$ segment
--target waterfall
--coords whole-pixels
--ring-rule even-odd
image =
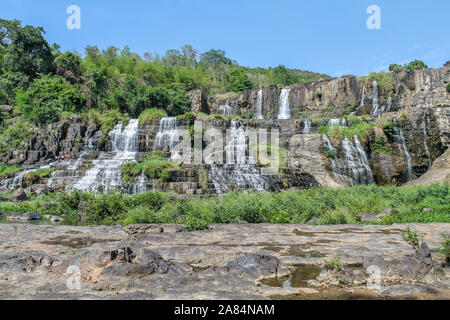
[[[220,110],[222,111],[222,115],[228,117],[232,117],[232,110],[231,106],[230,106],[228,101],[226,101],[224,105],[220,106],[219,109]]]
[[[209,179],[212,181],[217,194],[222,194],[234,189],[245,190],[252,189],[260,191],[264,191],[268,189],[269,185],[265,177],[261,175],[255,161],[252,156],[247,156],[248,144],[246,141],[246,128],[238,121],[232,119],[228,135],[228,139],[225,147],[226,159],[226,164],[212,164],[208,174]]]
[[[287,120],[291,118],[291,114],[290,110],[289,99],[290,89],[282,89],[281,92],[279,100],[279,110],[278,119],[283,120]]]
[[[86,137],[80,156],[72,163],[69,164],[66,169],[60,169],[53,171],[50,178],[47,183],[48,188],[54,188],[58,186],[69,186],[68,189],[70,189],[70,185],[74,184],[81,174],[79,169],[86,161],[86,157],[96,151],[97,151],[97,146],[93,144],[99,140],[102,134],[102,130],[98,130],[100,131],[95,132],[93,136],[89,138]]]
[[[405,156],[407,161],[407,181],[413,180],[412,179],[412,170],[411,157],[406,144],[402,130],[398,127],[397,122],[397,121],[394,117],[394,140],[395,140],[400,151],[401,154],[402,152]]]
[[[427,142],[428,136],[426,126],[426,112],[424,112],[421,125],[424,137],[424,143],[425,153],[428,159],[429,165],[430,168],[432,165],[432,160]]]
[[[330,119],[328,123],[329,126],[338,126],[345,127],[347,124],[345,119]]]
[[[302,133],[304,134],[308,134],[311,130],[311,121],[309,120],[304,120],[303,123],[303,129]]]
[[[136,194],[143,193],[147,191],[147,185],[149,181],[149,180],[143,171],[142,174],[137,178],[132,187],[132,194]]]
[[[4,179],[0,181],[0,187],[4,187],[9,190],[13,190],[15,189],[23,186],[23,179],[25,174],[34,172],[40,169],[49,169],[58,164],[58,160],[47,165],[45,165],[35,169],[26,170],[15,173],[11,178]]]
[[[387,101],[387,107],[386,112],[391,112],[392,106],[392,97],[389,97]]]
[[[362,96],[362,98],[360,106],[363,107],[364,105],[365,100],[366,96],[365,91],[365,85],[363,85]]]
[[[109,134],[112,145],[112,151],[116,153],[113,158],[99,159],[93,160],[93,167],[86,171],[85,175],[72,186],[67,187],[69,190],[76,189],[88,192],[101,192],[105,193],[110,190],[122,188],[122,180],[121,168],[124,163],[135,161],[138,148],[139,120],[133,118],[122,132],[122,124],[120,121],[113,130]]]
[[[155,138],[155,147],[169,147],[170,150],[174,147],[175,143],[174,139],[177,133],[178,123],[178,119],[175,117],[165,117],[160,120],[160,124],[159,129]]]
[[[362,146],[356,135],[354,135],[354,144],[358,154],[359,154],[359,160],[360,164],[364,169],[364,173],[362,176],[363,178],[362,183],[365,184],[371,184],[375,181],[373,181],[373,176],[371,168],[368,160],[367,155]]]
[[[256,118],[259,120],[263,120],[264,118],[262,114],[262,108],[263,98],[263,94],[262,90],[259,90],[257,94],[256,109]]]
[[[342,147],[345,157],[344,161],[338,157],[336,149],[332,146],[330,141],[326,135],[324,134],[322,138],[326,145],[328,151],[333,153],[336,157],[331,157],[331,161],[332,171],[336,178],[346,182],[353,186],[359,184],[369,184],[373,183],[373,175],[368,160],[367,156],[360,143],[356,135],[353,137],[354,141],[352,143],[346,136],[342,142]]]
[[[373,84],[373,94],[372,107],[372,111],[371,115],[379,117],[380,116],[379,105],[378,85],[374,79]]]

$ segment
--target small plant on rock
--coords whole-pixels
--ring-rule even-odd
[[[324,259],[324,267],[328,270],[336,271],[340,271],[342,268],[342,264],[341,257],[338,255],[336,255],[329,259]]]
[[[450,83],[448,83],[446,87],[446,90],[449,94],[450,92]]]
[[[405,241],[415,249],[419,247],[419,238],[417,232],[413,231],[412,232],[408,226],[406,232],[402,233],[402,236]]]
[[[440,249],[440,253],[444,255],[446,260],[446,263],[450,263],[450,233],[442,233],[442,239],[443,237],[442,244],[442,245]]]

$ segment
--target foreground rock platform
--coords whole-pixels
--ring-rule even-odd
[[[408,226],[419,234],[422,240],[428,244],[432,256],[437,259],[441,240],[441,232],[450,232],[450,224],[414,224],[385,226],[351,225],[325,226],[251,224],[229,225],[211,225],[207,231],[183,232],[183,228],[155,227],[130,228],[101,226],[82,227],[21,224],[0,224],[0,299],[272,299],[315,299],[319,298],[354,299],[450,299],[450,270],[444,265],[441,278],[425,283],[412,279],[372,288],[365,285],[342,287],[316,288],[305,286],[268,286],[268,279],[286,278],[300,266],[306,266],[320,268],[324,258],[339,255],[344,266],[359,268],[369,258],[381,256],[387,261],[414,256],[414,249],[404,241],[401,234]]]

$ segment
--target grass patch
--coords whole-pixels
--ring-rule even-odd
[[[400,188],[393,186],[360,186],[338,189],[315,188],[304,190],[290,190],[277,193],[242,192],[232,192],[221,197],[170,201],[164,193],[149,192],[133,196],[117,193],[98,195],[77,191],[70,193],[58,193],[40,196],[29,201],[19,203],[7,202],[0,202],[0,210],[8,213],[29,211],[45,214],[68,214],[67,223],[77,223],[77,214],[81,215],[85,224],[98,224],[163,223],[183,223],[191,230],[205,229],[209,223],[237,223],[244,221],[251,223],[304,224],[315,216],[319,219],[319,224],[360,224],[359,215],[363,212],[381,213],[388,208],[392,208],[392,214],[370,224],[390,225],[396,223],[426,223],[435,222],[450,223],[450,193],[448,184],[436,184],[428,186],[419,186]],[[431,208],[432,212],[423,212],[423,208]],[[79,207],[85,208],[81,213],[77,212]]]
[[[124,182],[131,182],[135,180],[135,178],[144,173],[148,178],[162,182],[168,181],[170,178],[171,171],[179,170],[179,167],[175,164],[159,156],[150,156],[145,158],[143,162],[134,162],[128,163],[122,166],[122,174]]]
[[[40,180],[51,175],[52,172],[56,170],[55,168],[50,168],[46,169],[39,169],[35,171],[27,173],[24,174],[23,179],[23,184],[25,187],[29,187],[33,184],[37,183]]]
[[[376,73],[372,72],[374,73],[370,73],[367,79],[367,80],[371,81],[375,80],[380,88],[385,91],[392,91],[394,88],[394,80],[391,72],[383,73]]]
[[[143,111],[139,116],[139,123],[142,124],[148,123],[154,120],[160,119],[168,116],[166,111],[162,109],[154,108],[148,108]]]
[[[8,166],[4,163],[0,163],[0,179],[2,179],[9,175],[20,171],[21,170],[19,167],[15,166]]]

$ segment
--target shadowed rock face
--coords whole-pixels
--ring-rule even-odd
[[[0,224],[0,299],[212,299],[265,299],[276,296],[300,295],[304,298],[346,296],[359,290],[363,296],[374,298],[450,299],[448,267],[443,268],[439,277],[415,277],[415,274],[428,274],[431,269],[438,269],[436,253],[440,245],[440,233],[450,228],[448,224],[409,225],[426,239],[428,246],[422,246],[416,253],[402,238],[401,233],[406,229],[406,225],[380,226],[316,226],[294,225],[211,225],[209,231],[193,232],[168,232],[127,234],[122,227],[85,227],[16,225]],[[315,286],[307,287],[308,280],[315,280],[317,273],[302,282],[302,286],[269,287],[263,280],[275,277],[285,279],[301,265],[321,267],[324,258],[330,258],[339,254],[346,269],[351,271],[343,273],[343,288],[333,287],[331,280],[328,289]],[[365,284],[366,278],[363,263],[379,266],[387,270],[392,266],[401,277],[395,281],[382,283],[381,290],[368,289]],[[72,285],[77,273],[73,270],[79,270],[80,290]],[[414,282],[408,273],[409,269],[413,270]],[[340,292],[329,293],[332,287]],[[360,266],[360,271],[351,266]]]
[[[240,117],[239,121],[217,116],[198,116],[205,130],[216,128],[215,136],[221,135],[225,139],[227,130],[242,128],[244,133],[249,129],[279,130],[279,144],[285,159],[285,167],[279,173],[268,176],[261,176],[262,164],[222,167],[205,164],[182,164],[179,170],[171,173],[170,181],[160,182],[140,177],[134,181],[116,184],[119,190],[130,193],[147,190],[159,190],[171,192],[184,196],[195,197],[237,189],[263,189],[269,191],[315,187],[337,187],[375,182],[380,185],[394,184],[400,185],[420,177],[429,170],[433,162],[441,156],[448,147],[449,131],[448,121],[450,98],[444,87],[450,80],[450,69],[447,65],[443,68],[393,72],[391,87],[384,87],[353,76],[331,79],[286,88],[272,86],[259,90],[250,90],[207,98],[203,92],[191,92],[193,112],[225,113]],[[72,185],[87,173],[95,170],[98,163],[102,164],[115,157],[112,138],[105,142],[100,141],[101,132],[99,127],[92,127],[78,119],[50,124],[47,128],[39,128],[26,150],[0,155],[0,161],[11,165],[15,164],[33,170],[50,163],[57,170],[49,177],[36,181],[26,193],[42,193]],[[156,141],[161,128],[160,119],[138,126],[136,160],[141,160],[147,153],[157,150],[163,151],[168,160],[172,158],[168,148]],[[349,136],[345,139],[318,133],[320,127],[335,123],[341,126],[349,126],[358,121],[366,122],[373,126],[364,137]],[[178,129],[192,129],[194,118],[186,117],[175,120]],[[10,183],[0,182],[0,192],[5,191],[8,186],[18,187],[21,172],[10,177]],[[289,106],[290,120],[278,120],[280,105]],[[377,91],[379,110],[387,111],[380,114],[383,122],[371,114]],[[393,137],[383,128],[383,124],[395,122]],[[57,155],[69,155],[71,160],[51,163]],[[351,113],[359,118],[343,118]],[[280,98],[287,99],[280,104]]]

